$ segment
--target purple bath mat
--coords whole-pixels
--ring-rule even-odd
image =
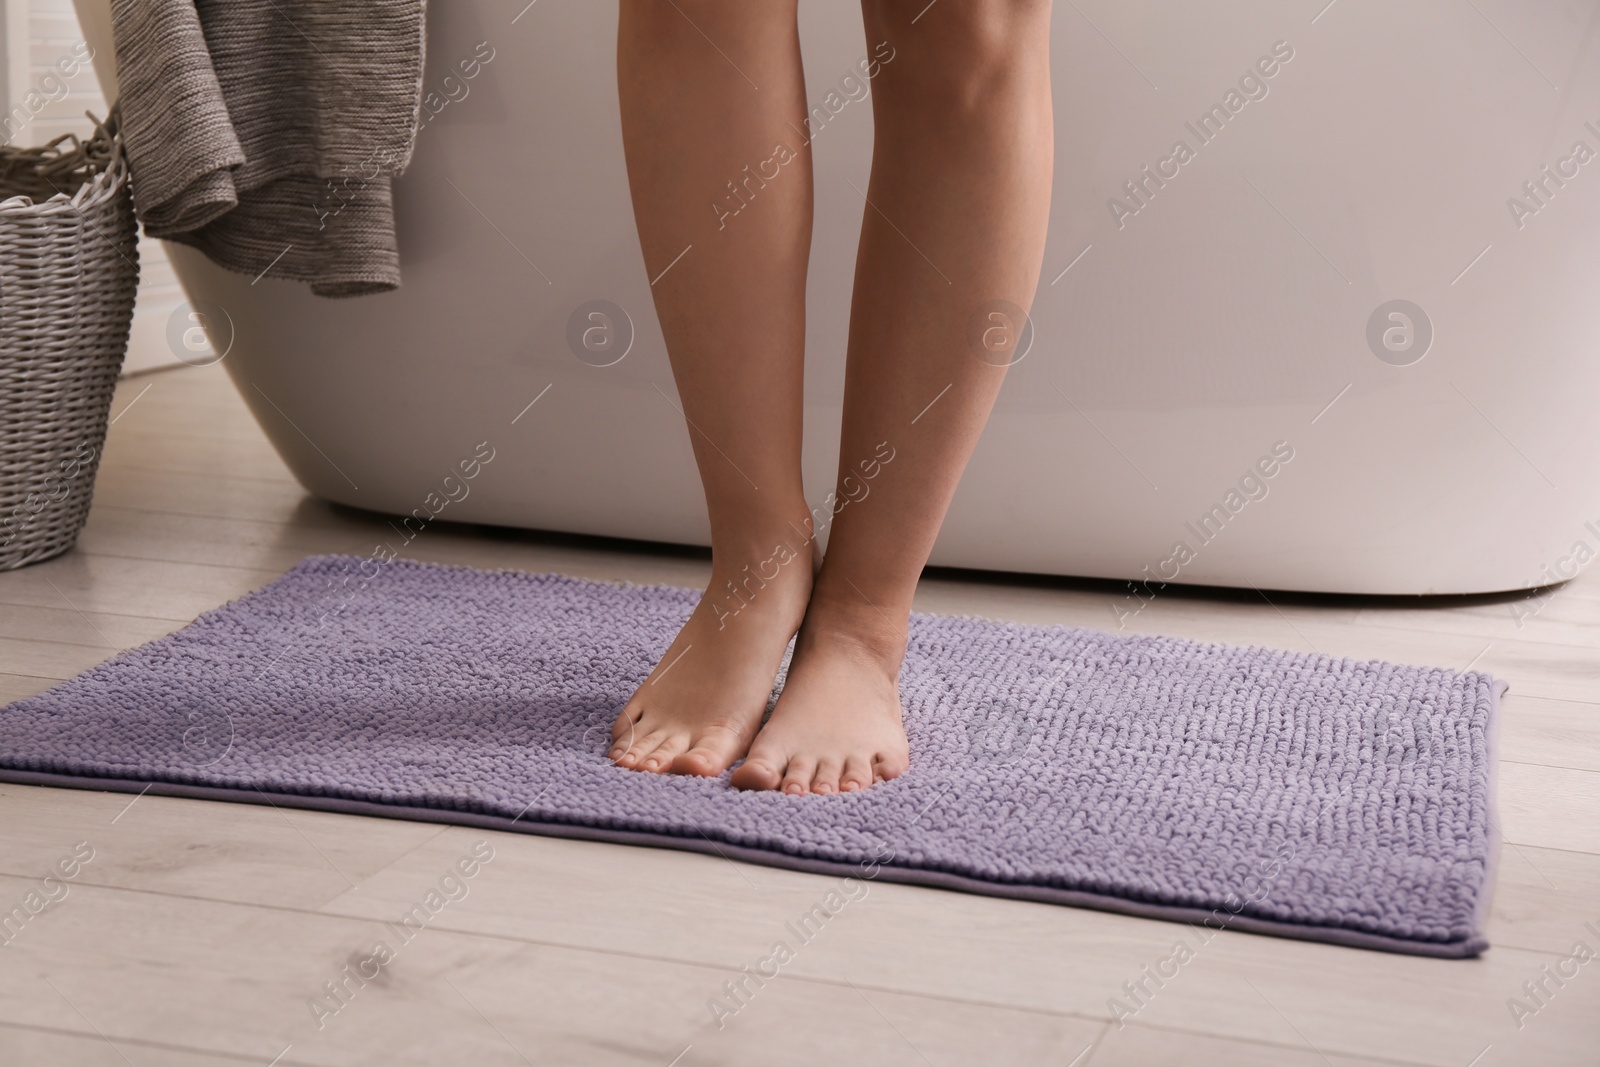
[[[855,794],[801,797],[736,791],[727,782],[620,770],[605,758],[609,723],[687,617],[699,594],[685,589],[332,556],[309,558],[273,583],[48,691],[0,709],[0,780],[256,802],[694,850],[800,870],[879,878],[1422,955],[1458,958],[1479,954],[1492,882],[1493,729],[1503,684],[1484,674],[1097,631],[915,615],[901,683],[912,766],[900,779]]]

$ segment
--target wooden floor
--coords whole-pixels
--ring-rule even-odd
[[[1600,954],[1600,569],[1592,569],[1519,622],[1512,601],[1479,598],[1427,607],[1383,601],[1177,593],[1160,597],[1131,624],[1141,631],[1491,671],[1511,683],[1502,721],[1499,799],[1504,845],[1486,956],[1473,961],[1437,961],[1228,932],[1216,936],[1124,1026],[1111,1022],[1107,1001],[1171,951],[1181,925],[881,883],[846,909],[719,1030],[707,1002],[828,890],[834,880],[698,855],[223,803],[0,785],[0,913],[12,909],[81,841],[94,850],[66,891],[0,948],[0,1063],[60,1065],[343,1064],[667,1064],[1112,1065],[1600,1064],[1600,962],[1584,962],[1562,985],[1544,976],[1581,942]],[[311,552],[366,552],[381,522],[306,498],[267,444],[218,367],[164,372],[122,382],[91,518],[75,552],[0,578],[0,702],[31,695],[267,582]],[[409,548],[411,558],[689,585],[702,582],[708,566],[697,554],[435,528]],[[1107,628],[1113,590],[1090,583],[978,579],[948,574],[924,581],[919,609]],[[384,929],[485,837],[495,854],[453,902],[333,1015],[309,1003],[390,935]],[[1543,980],[1548,994],[1531,1000],[1523,983]],[[1511,997],[1538,1011],[1513,1017]]]

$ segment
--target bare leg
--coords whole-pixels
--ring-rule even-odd
[[[888,39],[894,51],[874,82],[875,146],[853,296],[838,495],[851,501],[838,512],[780,701],[732,780],[740,787],[823,793],[861,788],[904,772],[909,762],[897,687],[913,593],[962,471],[981,433],[1003,378],[1003,367],[979,357],[970,340],[972,322],[997,300],[1028,308],[1038,280],[1048,215],[1054,149],[1048,59],[1049,0],[950,0],[928,8],[925,0],[864,0],[868,48]]]
[[[712,530],[713,574],[706,596],[614,724],[612,756],[623,767],[715,776],[743,754],[759,726],[781,658],[804,613],[813,577],[800,465],[804,335],[804,288],[812,222],[810,154],[797,133],[806,112],[794,0],[621,0],[617,67],[623,135],[638,233],[703,485]]]

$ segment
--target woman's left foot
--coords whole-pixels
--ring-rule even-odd
[[[906,641],[904,626],[896,628],[869,606],[866,611],[830,609],[813,600],[796,639],[795,649],[781,695],[770,717],[753,742],[744,761],[732,774],[732,784],[743,789],[825,794],[856,791],[901,775],[909,765],[908,745],[901,719],[898,676]]]

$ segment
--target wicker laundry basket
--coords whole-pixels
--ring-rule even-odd
[[[135,220],[115,109],[86,142],[68,134],[39,149],[0,148],[0,430],[0,570],[12,569],[58,555],[72,546],[87,516],[114,389],[126,351],[138,278]]]

